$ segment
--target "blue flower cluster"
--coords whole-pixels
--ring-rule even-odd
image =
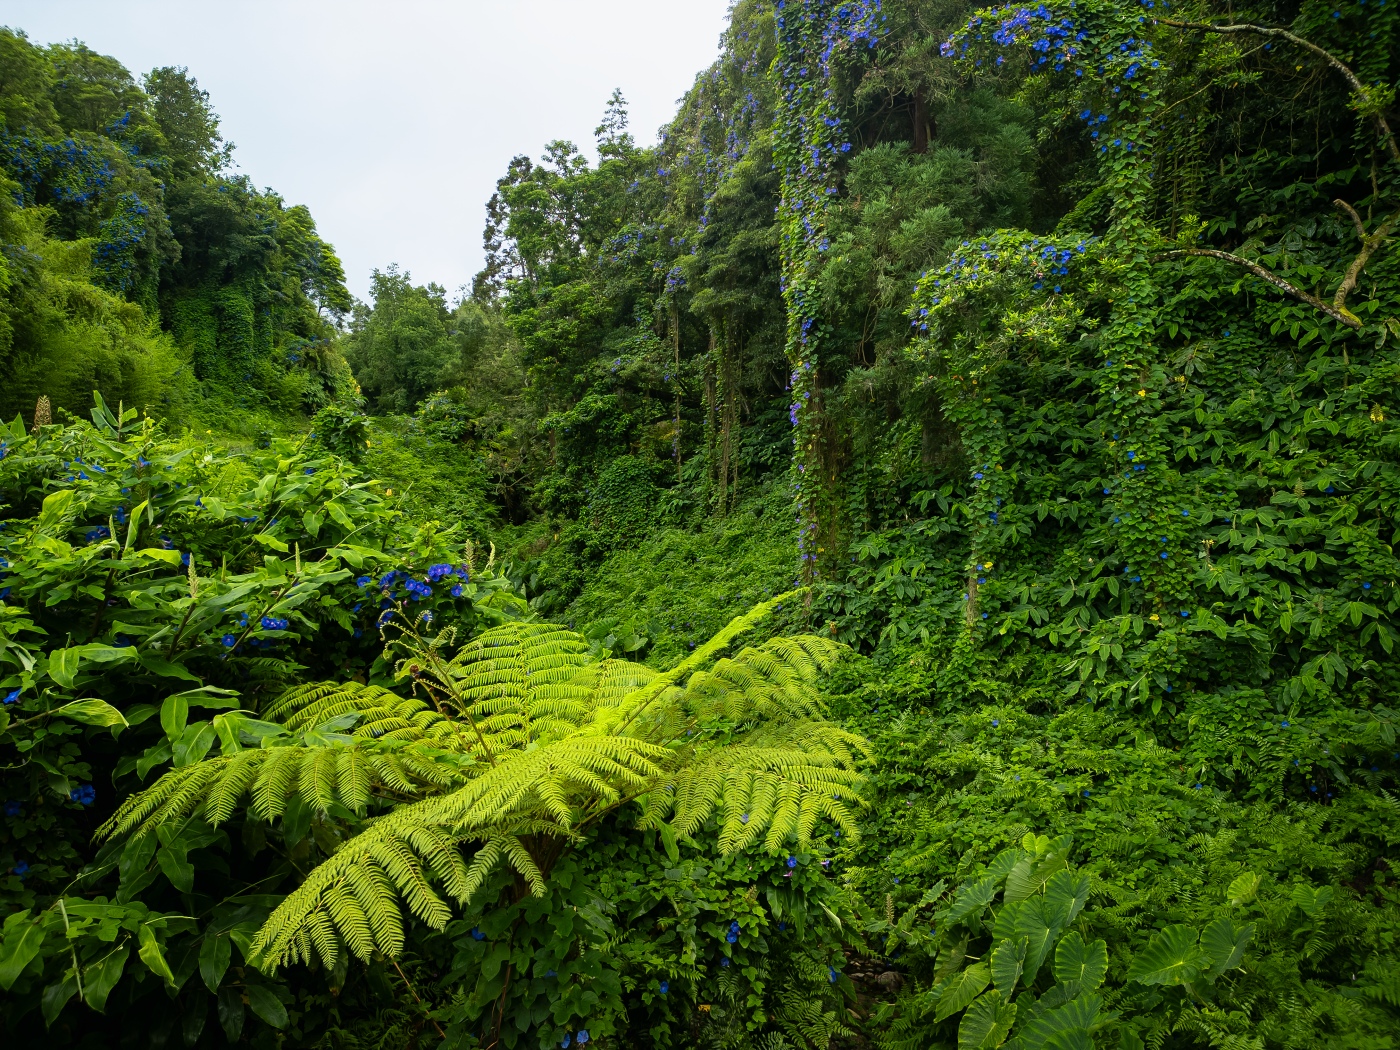
[[[96,796],[95,788],[90,784],[85,784],[70,790],[70,798],[71,800],[84,806],[90,806],[95,802]]]

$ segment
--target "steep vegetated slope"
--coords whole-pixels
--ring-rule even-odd
[[[0,29],[0,238],[5,246],[0,262],[0,409],[7,417],[47,396],[53,408],[85,414],[96,388],[109,399],[169,417],[238,423],[218,408],[311,413],[350,392],[351,377],[333,344],[336,319],[351,309],[340,264],[304,206],[292,206],[233,171],[232,144],[223,141],[207,94],[183,68],[158,68],[138,82],[120,63],[77,42],[40,47],[15,30]]]
[[[342,343],[377,420],[332,405],[307,443],[245,458],[169,442],[99,407],[94,427],[11,429],[6,472],[9,643],[14,809],[3,840],[16,907],[0,946],[7,1025],[78,1041],[173,995],[152,1038],[201,1044],[528,1046],[1393,1047],[1400,1027],[1396,690],[1395,423],[1400,301],[1395,2],[1234,6],[1095,0],[978,9],[944,0],[739,0],[720,49],[653,148],[636,144],[616,95],[598,128],[596,165],[565,141],[511,162],[487,208],[487,265],[461,303],[386,268]],[[93,626],[60,638],[41,593],[71,622]]]

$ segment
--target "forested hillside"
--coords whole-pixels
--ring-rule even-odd
[[[98,387],[112,400],[180,419],[225,398],[235,407],[313,412],[349,391],[350,377],[333,345],[336,319],[352,307],[340,264],[304,206],[290,206],[233,169],[232,144],[224,142],[208,95],[184,68],[161,68],[137,79],[117,61],[76,42],[39,47],[15,30],[0,29],[0,296],[0,409],[9,417],[46,395],[54,407],[85,414]]]
[[[948,0],[736,0],[720,48],[653,145],[634,137],[620,92],[605,104],[592,155],[566,141],[509,161],[485,212],[486,267],[457,299],[387,263],[356,305],[308,216],[234,178],[208,102],[184,71],[157,70],[139,87],[109,59],[1,35],[7,168],[5,409],[25,411],[0,439],[0,746],[5,749],[0,1017],[9,1033],[62,1045],[856,1048],[1391,1048],[1400,1043],[1398,455],[1400,383],[1400,21],[1394,0],[1235,6],[1104,0],[981,8]],[[220,411],[242,370],[265,403],[317,414],[303,432],[247,449],[176,435],[180,420]],[[99,387],[92,424],[31,418],[37,393],[73,405]]]

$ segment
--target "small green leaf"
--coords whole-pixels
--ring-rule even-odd
[[[679,847],[675,830],[668,824],[663,822],[658,825],[658,830],[665,853],[672,864],[678,863],[680,856]]]
[[[168,986],[173,988],[175,984],[173,973],[165,957],[160,944],[154,932],[149,926],[142,924],[137,929],[139,945],[138,956],[152,972],[164,979]]]

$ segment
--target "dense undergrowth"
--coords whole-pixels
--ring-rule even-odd
[[[302,307],[339,302],[295,244],[267,250],[257,288],[300,272],[299,317],[269,331],[249,393],[210,373],[182,324],[198,282],[168,260],[125,291],[94,270],[117,197],[77,225],[61,177],[0,213],[10,261],[51,242],[7,316],[54,319],[12,374],[43,377],[47,359],[93,363],[12,389],[27,415],[0,437],[5,813],[0,842],[7,915],[0,955],[6,1031],[71,1045],[575,1046],[984,1048],[1395,1047],[1400,1029],[1395,507],[1400,197],[1394,4],[1205,6],[1101,0],[980,10],[944,0],[738,2],[720,47],[654,148],[633,141],[620,94],[606,106],[593,165],[570,142],[512,161],[487,209],[487,266],[461,302],[388,267],[338,337]],[[94,385],[167,421],[99,407],[92,426],[32,419],[37,394],[67,405]],[[206,123],[199,186],[223,185],[215,126]],[[290,359],[311,336],[333,338],[310,366]],[[183,83],[151,75],[152,112]],[[89,51],[59,48],[46,61],[96,63]]]

